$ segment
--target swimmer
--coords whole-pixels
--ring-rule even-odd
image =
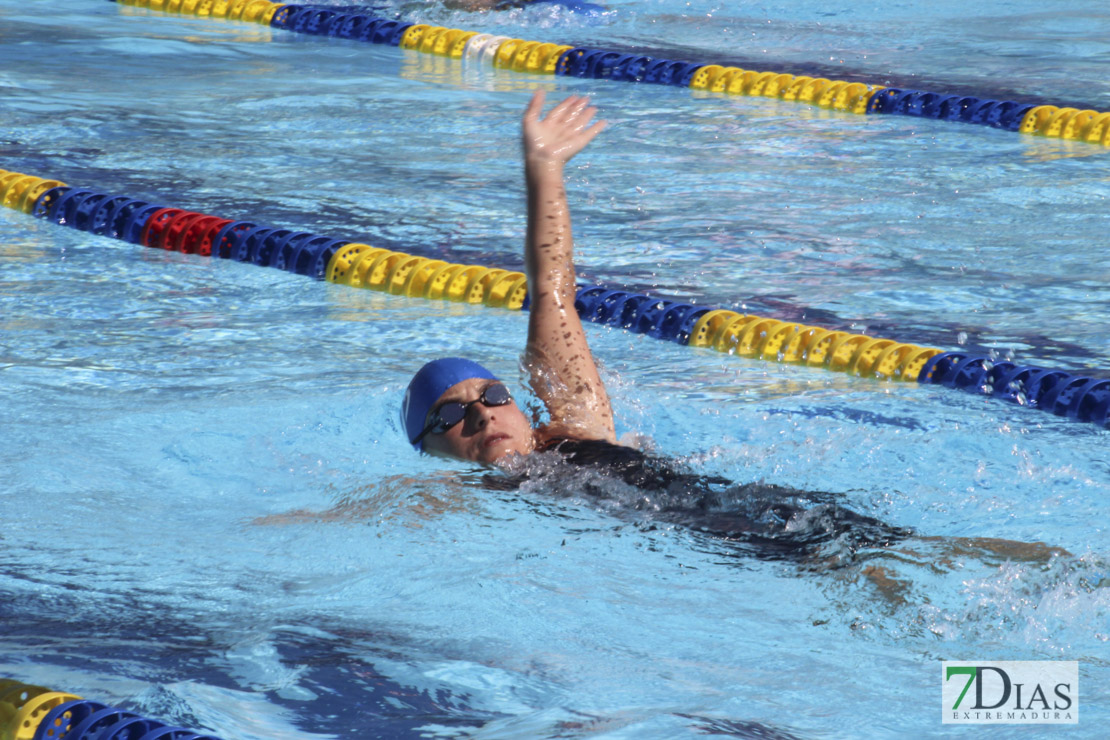
[[[453,10],[476,11],[486,11],[493,10],[498,11],[519,8],[529,5],[559,5],[573,12],[589,15],[600,13],[607,9],[603,6],[579,0],[444,0],[444,7]]]
[[[451,357],[425,363],[409,384],[402,406],[403,423],[411,445],[426,453],[502,467],[511,474],[486,478],[489,488],[513,488],[545,474],[535,465],[522,464],[522,458],[549,451],[562,461],[595,474],[578,482],[582,491],[594,499],[622,497],[633,503],[629,508],[648,507],[653,521],[666,521],[743,545],[758,557],[802,559],[812,554],[812,547],[838,538],[851,540],[853,549],[891,544],[911,534],[829,502],[823,503],[790,489],[752,484],[729,488],[727,480],[687,473],[669,460],[617,444],[611,404],[574,305],[576,288],[571,221],[564,183],[564,167],[605,128],[605,121],[594,121],[596,111],[584,97],[570,96],[541,117],[545,93],[536,91],[526,109],[522,124],[523,159],[527,192],[527,225],[524,252],[531,304],[523,365],[530,377],[531,388],[547,409],[550,422],[533,427],[506,387],[494,374],[473,360]],[[809,528],[796,525],[816,503],[821,513],[808,515]]]
[[[487,10],[493,10],[502,4],[501,0],[444,0],[444,7],[454,10],[478,11]]]
[[[916,548],[938,541],[845,508],[836,494],[803,491],[757,483],[734,485],[725,479],[688,472],[671,460],[617,444],[612,408],[575,307],[576,288],[571,221],[564,183],[564,167],[606,127],[586,97],[570,96],[541,117],[545,93],[537,90],[524,112],[522,127],[523,160],[527,192],[527,222],[524,251],[530,306],[527,338],[522,361],[534,393],[546,408],[550,421],[534,427],[515,402],[507,386],[485,367],[471,360],[451,356],[426,363],[409,383],[402,405],[402,422],[409,442],[420,452],[499,467],[503,474],[484,478],[487,488],[514,489],[529,481],[538,481],[548,493],[571,481],[570,495],[585,495],[595,501],[616,500],[615,513],[624,518],[644,511],[643,523],[667,522],[730,544],[757,558],[829,564],[850,560],[859,552],[886,551],[912,537]],[[945,538],[946,547],[1014,558],[1045,560],[1064,552],[1044,545],[987,539]],[[878,582],[886,576],[880,568],[869,575]]]

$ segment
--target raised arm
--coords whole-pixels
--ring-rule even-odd
[[[564,165],[605,127],[603,120],[590,124],[596,111],[585,97],[571,96],[554,107],[544,118],[540,117],[545,95],[537,90],[523,117],[523,150],[528,199],[528,220],[525,249],[525,260],[530,299],[529,333],[524,359],[530,374],[532,388],[548,409],[552,421],[541,433],[547,438],[598,439],[615,442],[615,430],[610,402],[589,348],[580,319],[574,307],[576,289],[571,222],[564,184]]]

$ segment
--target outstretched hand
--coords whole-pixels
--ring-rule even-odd
[[[542,119],[540,115],[546,94],[541,90],[536,90],[524,114],[522,126],[525,165],[529,168],[560,168],[586,146],[607,125],[604,120],[591,123],[597,109],[589,105],[589,99],[584,96],[570,96],[558,104]]]

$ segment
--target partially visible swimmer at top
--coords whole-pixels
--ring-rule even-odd
[[[606,7],[581,0],[444,0],[444,6],[449,9],[472,11],[497,11],[536,5],[560,5],[575,13],[592,14],[604,12]]]

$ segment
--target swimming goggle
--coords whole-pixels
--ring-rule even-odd
[[[468,402],[453,401],[442,404],[433,411],[429,422],[415,439],[411,440],[411,444],[416,445],[429,433],[441,434],[465,419],[470,407],[479,402],[488,407],[493,407],[506,405],[512,401],[512,397],[506,386],[500,383],[494,383],[484,389],[478,399]]]

